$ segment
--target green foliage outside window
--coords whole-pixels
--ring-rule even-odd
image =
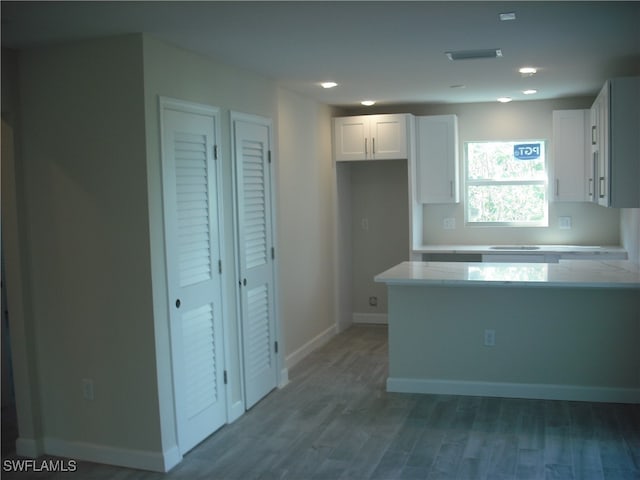
[[[503,225],[536,226],[547,224],[547,216],[546,181],[547,177],[544,141],[523,141],[521,142],[467,142],[466,214],[468,223]],[[532,158],[517,159],[513,148],[523,144],[535,145],[538,149]]]

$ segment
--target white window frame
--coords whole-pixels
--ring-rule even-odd
[[[548,227],[549,215],[549,191],[548,184],[549,164],[547,152],[548,142],[545,140],[532,138],[523,140],[476,140],[464,142],[464,209],[465,225],[472,227]],[[469,178],[469,164],[468,145],[479,143],[502,143],[541,143],[544,147],[544,178],[527,180],[475,180]],[[538,221],[526,222],[487,222],[471,221],[469,217],[469,186],[509,186],[526,185],[543,186],[545,195],[544,200],[544,218]]]

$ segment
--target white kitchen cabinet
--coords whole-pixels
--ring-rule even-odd
[[[416,117],[416,189],[419,203],[428,204],[459,203],[459,168],[457,115],[439,115],[437,116],[424,116]]]
[[[407,159],[407,132],[408,114],[388,114],[384,115],[368,115],[334,118],[334,157],[336,161],[382,160],[401,159]]]
[[[580,202],[593,200],[593,169],[588,168],[591,155],[590,151],[588,131],[590,127],[590,110],[554,110],[552,115],[553,123],[553,130],[552,197],[555,202]]]
[[[640,206],[640,77],[624,77],[607,81],[600,92],[591,109],[591,129],[592,157],[597,169],[596,191],[598,203],[603,206],[621,208],[635,208]]]

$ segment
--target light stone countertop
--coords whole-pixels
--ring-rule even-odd
[[[374,281],[388,285],[427,286],[500,286],[525,287],[567,287],[640,289],[640,266],[633,262],[622,260],[562,260],[558,263],[489,263],[467,262],[403,262],[376,276]]]
[[[613,255],[617,259],[627,259],[627,252],[622,246],[599,246],[577,245],[548,245],[544,244],[518,245],[453,245],[445,244],[443,245],[423,245],[413,250],[414,253],[481,254],[512,254],[516,253],[521,254],[559,254],[566,258],[587,258],[596,257],[600,255],[612,257]]]

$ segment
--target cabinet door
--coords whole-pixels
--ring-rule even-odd
[[[609,166],[609,83],[607,81],[596,99],[596,136],[597,146],[596,150],[597,168],[597,186],[598,204],[605,206],[609,206],[610,185]]]
[[[389,115],[370,115],[334,118],[334,160],[341,161],[404,159],[408,158],[407,151],[407,114],[393,114]]]
[[[445,115],[441,116],[425,116],[416,118],[416,154],[417,172],[416,185],[419,202],[424,204],[435,203],[459,203],[458,174],[458,150],[457,117],[453,115]]]
[[[618,208],[640,208],[640,77],[623,77],[613,79],[609,81],[607,109],[608,127],[606,132],[608,157],[606,175],[609,189],[606,193],[608,198],[608,206]]]
[[[579,202],[587,200],[588,179],[585,169],[586,159],[591,153],[586,151],[586,133],[589,123],[589,110],[561,110],[553,112],[553,164],[554,178],[552,186],[553,197],[554,201]]]
[[[334,157],[336,161],[344,161],[365,160],[369,151],[368,139],[369,135],[369,120],[368,116],[356,116],[352,117],[340,117],[334,119]]]
[[[586,192],[587,200],[594,203],[598,203],[597,186],[598,156],[597,125],[598,111],[596,103],[594,103],[589,112],[590,119],[589,126],[589,130],[587,134],[588,150],[589,155],[586,161],[585,172],[587,183]]]
[[[377,160],[392,159],[407,159],[407,129],[406,124],[407,120],[406,115],[372,115],[370,118],[370,151],[368,145],[368,150],[371,154],[372,158]]]

